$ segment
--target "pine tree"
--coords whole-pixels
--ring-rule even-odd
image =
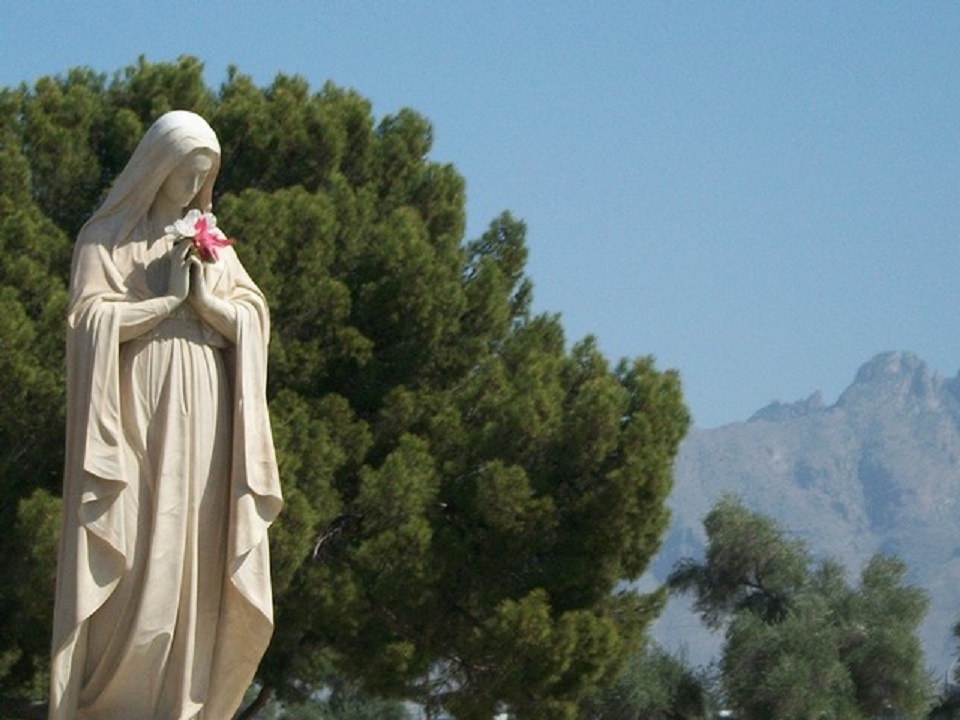
[[[280,75],[264,89],[233,68],[217,92],[207,89],[197,59],[155,65],[142,60],[110,78],[81,69],[0,94],[0,306],[0,382],[10,385],[0,423],[0,481],[5,499],[0,519],[16,531],[0,538],[0,692],[27,697],[43,684],[52,582],[63,421],[62,327],[71,240],[154,117],[170,108],[192,109],[206,116],[221,138],[224,159],[214,202],[221,226],[237,239],[236,252],[269,299],[273,321],[269,395],[286,505],[271,535],[277,628],[259,677],[265,693],[294,698],[325,683],[330,665],[371,692],[449,709],[458,719],[487,718],[504,707],[520,718],[572,718],[580,696],[613,678],[662,602],[661,594],[640,595],[622,584],[644,572],[666,526],[673,457],[689,423],[676,372],[659,372],[650,357],[610,364],[589,337],[569,347],[558,316],[532,313],[523,222],[503,212],[480,238],[464,243],[464,181],[453,167],[429,160],[433,132],[427,120],[408,108],[376,121],[365,98],[329,83],[314,93],[303,78]],[[37,637],[19,631],[28,617]]]

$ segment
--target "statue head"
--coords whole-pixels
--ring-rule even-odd
[[[104,202],[80,232],[81,239],[91,233],[114,244],[124,240],[140,220],[145,217],[163,189],[173,193],[179,175],[188,175],[193,170],[202,170],[202,180],[191,192],[192,196],[184,207],[195,208],[205,212],[212,210],[212,193],[220,163],[220,147],[216,134],[203,118],[193,112],[176,110],[164,114],[148,129],[121,173],[117,177]]]
[[[154,208],[163,209],[178,215],[186,208],[191,206],[206,183],[207,178],[212,170],[216,158],[206,149],[197,149],[182,158],[162,183],[157,193],[153,204]]]

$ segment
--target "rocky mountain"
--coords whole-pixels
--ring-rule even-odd
[[[960,616],[960,376],[947,380],[934,373],[917,357],[908,353],[882,353],[864,365],[834,405],[826,406],[818,394],[793,404],[775,403],[755,413],[748,421],[710,429],[693,429],[680,447],[671,502],[673,521],[651,572],[661,583],[679,557],[702,557],[704,538],[702,519],[722,493],[736,493],[748,507],[775,518],[788,531],[805,540],[816,555],[838,558],[855,576],[868,558],[878,552],[897,555],[909,566],[909,582],[924,588],[930,595],[930,610],[921,631],[929,668],[942,672],[953,659],[952,625]],[[700,664],[720,647],[682,603],[673,601],[653,632],[669,648],[686,647],[689,659]]]

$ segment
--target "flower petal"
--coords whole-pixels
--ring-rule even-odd
[[[194,237],[194,228],[193,223],[189,223],[186,219],[179,219],[174,224],[174,229],[180,237]]]

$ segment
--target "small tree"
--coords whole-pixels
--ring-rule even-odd
[[[723,685],[730,702],[743,720],[784,719],[817,717],[874,718],[895,711],[906,717],[919,717],[927,706],[930,688],[916,631],[926,611],[927,601],[924,592],[904,584],[906,568],[898,559],[877,555],[863,569],[858,587],[848,586],[843,568],[831,561],[814,562],[804,543],[789,538],[771,519],[750,511],[732,497],[723,497],[706,517],[707,545],[705,562],[686,559],[678,563],[669,581],[675,591],[692,593],[703,620],[712,627],[726,630],[721,668]]]
[[[712,706],[708,677],[689,666],[683,657],[674,656],[655,644],[650,644],[640,653],[632,655],[614,685],[585,699],[581,706],[579,720],[705,720],[711,716]]]

